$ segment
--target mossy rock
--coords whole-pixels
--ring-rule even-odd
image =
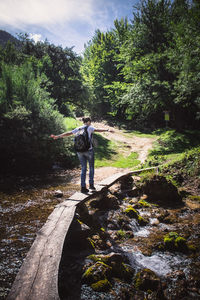
[[[113,195],[108,193],[109,194],[105,195],[99,199],[93,200],[90,202],[90,206],[93,208],[95,208],[101,210],[115,210],[119,208],[119,202],[117,197]]]
[[[115,277],[116,277],[123,280],[127,282],[131,282],[133,278],[134,272],[133,268],[130,266],[124,263],[120,263],[122,264],[116,264],[112,266],[112,276]]]
[[[152,270],[148,269],[143,269],[136,274],[135,279],[135,288],[139,290],[146,291],[158,291],[161,286],[161,282],[160,279]]]
[[[138,222],[140,226],[146,226],[147,225],[149,221],[141,216],[139,214],[138,218]]]
[[[132,206],[128,206],[124,211],[124,212],[128,217],[138,219],[138,213]]]
[[[144,200],[139,200],[138,203],[140,207],[142,207],[147,208],[152,206],[153,205]]]
[[[91,283],[91,287],[94,291],[99,292],[107,292],[112,286],[110,282],[106,279],[102,280],[100,280],[92,284]]]
[[[187,198],[190,198],[188,199],[196,202],[200,202],[200,196],[196,195],[191,195]]]
[[[82,282],[84,283],[91,284],[97,282],[101,280],[104,280],[108,278],[106,277],[110,277],[111,273],[111,267],[102,262],[99,261],[97,262],[86,270],[82,276]]]
[[[129,239],[134,237],[134,235],[132,231],[130,230],[131,231],[120,230],[122,229],[118,230],[116,234],[116,238],[119,240]]]
[[[138,221],[139,225],[144,226],[148,224],[148,220],[139,215],[139,214],[132,206],[128,206],[125,210],[124,212],[128,217],[136,219]]]
[[[166,179],[166,177],[162,176],[154,175],[154,176],[147,179],[145,179],[141,188],[143,193],[145,193],[148,197],[148,201],[158,202],[161,206],[163,204],[167,206],[168,205],[174,205],[179,203],[180,204],[182,200],[182,198],[176,186],[171,182]]]
[[[166,250],[175,251],[186,252],[188,249],[187,243],[186,239],[178,235],[179,234],[175,232],[171,232],[164,236],[164,246]]]
[[[100,261],[98,262],[102,262],[107,265],[111,266],[113,262],[114,263],[122,263],[124,259],[124,258],[121,254],[112,252],[106,255],[102,254],[97,255],[95,254],[93,254],[88,256],[87,258],[95,262]]]
[[[98,263],[102,263],[104,267],[105,266],[107,266],[110,268],[106,270],[104,268],[104,278],[118,278],[123,280],[127,282],[131,281],[133,277],[134,271],[132,267],[125,263],[124,264],[125,259],[121,254],[112,252],[113,253],[111,253],[107,255],[91,255],[87,257],[89,259],[97,263],[91,267],[87,270],[83,276],[87,278],[87,282],[91,283],[90,276],[92,273],[94,276],[94,266],[99,268]],[[96,281],[97,276],[92,280]],[[89,277],[89,282],[88,280]]]

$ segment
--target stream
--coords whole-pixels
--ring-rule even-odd
[[[9,292],[16,275],[18,272],[21,265],[35,238],[37,233],[46,221],[56,205],[71,195],[79,189],[75,182],[79,172],[76,169],[71,171],[64,171],[44,176],[38,176],[23,178],[12,178],[0,181],[0,299],[5,299]],[[63,197],[57,197],[56,193],[57,189],[63,193]]]
[[[60,296],[62,300],[72,299],[77,300],[91,299],[136,300],[150,299],[155,300],[181,300],[200,299],[200,258],[199,254],[200,246],[200,205],[192,203],[186,201],[166,206],[150,204],[149,207],[142,207],[146,202],[139,203],[141,196],[129,198],[112,191],[102,197],[90,201],[77,212],[74,222],[69,232],[67,243],[60,266],[59,281]],[[187,247],[167,248],[163,239],[169,234],[179,234],[185,237],[184,242]],[[123,262],[132,270],[131,279],[123,269]],[[130,207],[130,203],[135,210],[133,215],[127,216],[124,212]],[[146,223],[140,224],[138,216],[146,219]],[[138,217],[133,217],[136,211]]]
[[[64,300],[102,299],[125,300],[131,299],[176,300],[200,299],[200,258],[199,254],[200,244],[200,205],[184,202],[178,207],[163,207],[159,205],[150,205],[144,208],[139,202],[142,196],[128,197],[117,193],[117,190],[109,190],[107,194],[99,198],[94,198],[77,210],[76,215],[65,242],[63,254],[60,265],[59,276],[59,288],[60,298]],[[37,233],[46,221],[56,205],[78,190],[77,180],[80,171],[74,170],[48,175],[47,177],[19,178],[15,180],[0,181],[0,254],[0,299],[6,299],[15,277],[23,261],[35,238]],[[84,271],[95,265],[87,255],[113,256],[112,252],[123,259],[125,263],[134,271],[129,280],[118,273],[113,275],[108,274],[109,284],[105,289],[95,290],[90,281],[83,282]],[[177,231],[185,236],[192,250],[184,251],[173,251],[163,248],[163,237],[168,233]],[[137,218],[125,214],[124,211],[131,205],[137,213]],[[147,220],[143,225],[139,224],[138,216]],[[102,279],[102,273],[96,270],[94,275]],[[63,193],[63,197],[57,197],[57,189]],[[116,262],[114,260],[108,268],[111,269]],[[139,286],[135,278],[141,277]],[[116,269],[121,269],[121,264]]]

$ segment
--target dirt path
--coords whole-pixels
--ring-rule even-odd
[[[119,148],[118,149],[124,156],[128,155],[132,152],[137,152],[139,156],[138,159],[143,163],[147,157],[148,153],[148,152],[152,147],[153,142],[157,139],[156,138],[136,137],[138,136],[131,137],[130,134],[123,132],[123,131],[113,127],[109,126],[104,122],[98,123],[100,122],[93,122],[92,125],[96,128],[108,128],[114,130],[114,133],[107,132],[105,133],[101,133],[104,137],[114,141],[118,143],[119,144]],[[104,179],[105,178],[110,176],[119,172],[125,171],[127,169],[121,168],[111,167],[107,167],[96,168],[95,171],[95,179],[94,177],[95,183],[96,183]],[[79,182],[77,183],[80,183],[80,179]],[[129,170],[128,168],[127,171]]]

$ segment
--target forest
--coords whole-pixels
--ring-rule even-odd
[[[18,44],[10,42],[0,47],[0,153],[1,175],[12,173],[20,174],[48,170],[56,161],[68,168],[72,167],[76,161],[72,140],[60,140],[54,144],[49,137],[51,133],[58,134],[67,130],[65,123],[65,117],[79,117],[85,114],[91,115],[93,119],[105,119],[115,124],[121,124],[127,128],[148,132],[166,126],[164,116],[167,111],[170,118],[168,126],[178,131],[199,129],[200,122],[200,2],[196,0],[176,0],[172,1],[164,0],[141,0],[133,12],[131,22],[125,17],[114,21],[113,28],[104,32],[97,30],[90,41],[85,44],[85,49],[82,56],[78,55],[73,51],[73,47],[64,49],[47,41],[34,43],[27,35],[20,35]]]

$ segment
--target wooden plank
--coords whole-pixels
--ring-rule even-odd
[[[59,265],[62,253],[63,244],[65,239],[66,233],[73,219],[75,211],[75,205],[68,207],[61,206],[56,208],[50,216],[48,220],[39,232],[17,276],[7,299],[10,300],[51,300],[59,299],[58,290],[58,273]]]
[[[131,176],[133,172],[132,171],[128,171],[130,172],[117,173],[105,179],[98,184],[101,185],[109,187],[111,186],[118,181],[124,177]]]
[[[154,169],[158,169],[158,167],[149,167],[151,168],[140,169],[132,171],[126,172],[117,173],[105,179],[98,184],[101,185],[109,187],[111,186],[118,181],[124,178],[125,177],[129,176],[146,171],[152,170]]]

